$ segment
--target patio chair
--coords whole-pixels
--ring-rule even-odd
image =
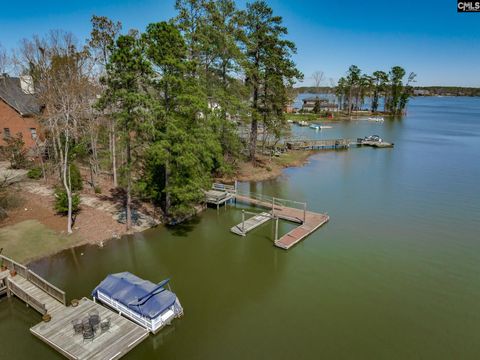
[[[105,332],[109,331],[111,323],[110,320],[110,318],[105,318],[107,319],[103,319],[100,323],[100,328],[102,333]]]
[[[72,321],[73,328],[74,330],[74,334],[81,334],[83,330],[83,323],[81,319],[75,319],[73,320]]]

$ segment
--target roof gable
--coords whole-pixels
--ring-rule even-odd
[[[0,77],[0,98],[22,115],[22,116],[35,115],[40,113],[40,107],[36,98],[34,94],[27,94],[22,90],[20,82],[20,78],[16,77],[2,76],[4,77]]]

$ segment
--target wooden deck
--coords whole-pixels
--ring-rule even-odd
[[[272,217],[277,217],[284,220],[301,224],[274,242],[275,246],[284,249],[289,249],[315,231],[330,220],[328,215],[309,211],[306,210],[306,206],[302,209],[276,204],[274,198],[272,202],[255,198],[246,195],[235,194],[236,200],[242,202],[270,209],[270,213]],[[236,226],[242,226],[241,224]]]
[[[75,307],[63,307],[54,313],[50,322],[43,322],[35,326],[30,329],[31,333],[70,359],[118,359],[127,353],[133,348],[149,336],[149,331],[101,305],[95,303],[87,298],[84,298],[79,301],[79,305]],[[99,331],[93,340],[83,340],[82,334],[74,334],[72,322],[75,319],[82,319],[88,316],[91,310],[97,310],[101,319],[109,318],[111,322],[110,330],[102,333]]]

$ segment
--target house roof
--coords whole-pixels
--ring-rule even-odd
[[[23,116],[34,115],[38,114],[40,111],[40,106],[34,94],[26,94],[22,89],[19,77],[0,76],[0,98],[13,108]]]

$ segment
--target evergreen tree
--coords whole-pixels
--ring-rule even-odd
[[[215,133],[211,133],[211,126],[205,113],[209,110],[206,104],[206,97],[194,76],[190,76],[192,67],[196,65],[194,61],[188,60],[187,47],[178,29],[174,25],[163,22],[149,25],[144,36],[147,56],[157,74],[154,84],[156,90],[156,122],[155,141],[147,151],[145,173],[142,184],[145,193],[161,204],[164,211],[170,221],[175,221],[193,213],[195,204],[199,203],[204,197],[203,189],[208,188],[215,159],[221,155],[221,148]]]
[[[126,193],[126,228],[131,230],[132,184],[134,175],[142,158],[145,142],[153,131],[153,126],[151,106],[151,97],[148,91],[152,70],[150,64],[144,56],[143,44],[140,38],[133,35],[125,35],[118,38],[113,48],[109,63],[107,65],[107,75],[104,80],[107,87],[100,101],[100,106],[105,107],[114,104],[111,108],[113,116],[118,124],[117,133],[124,147],[125,162],[121,165],[122,184]]]
[[[247,5],[247,9],[244,15],[245,41],[244,45],[246,56],[245,68],[246,82],[251,94],[251,129],[249,149],[249,156],[251,161],[255,162],[259,121],[267,125],[272,125],[276,129],[284,122],[283,111],[288,99],[288,87],[292,85],[294,81],[304,77],[297,69],[290,57],[297,51],[292,41],[284,40],[287,30],[282,24],[282,17],[274,16],[272,10],[265,1],[256,1]]]

